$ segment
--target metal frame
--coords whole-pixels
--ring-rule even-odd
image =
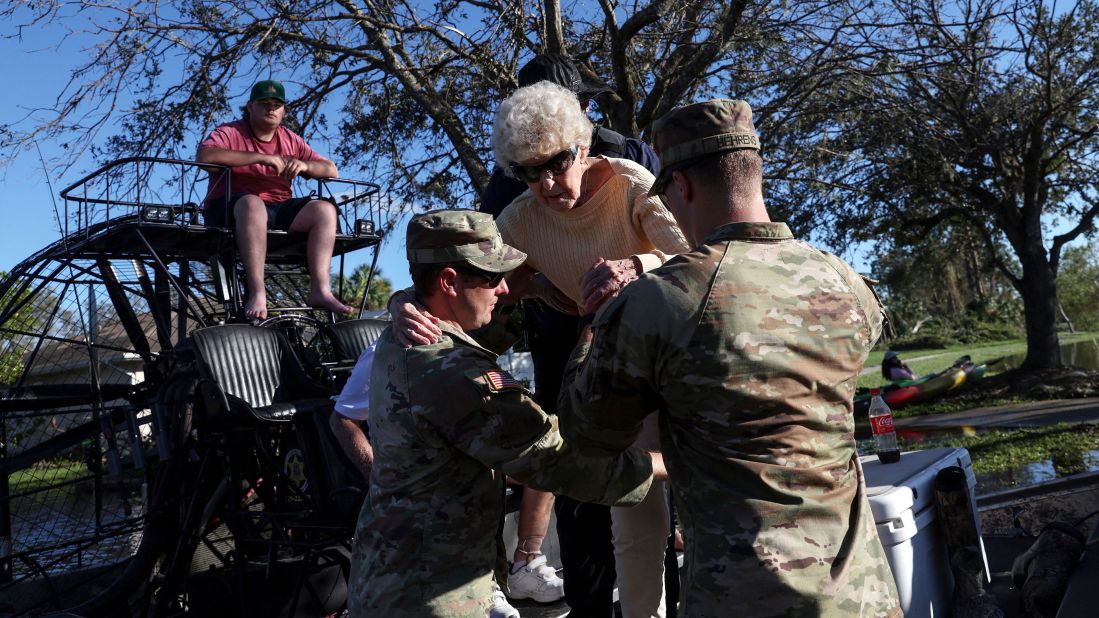
[[[16,379],[0,387],[0,596],[14,584],[40,579],[51,592],[43,602],[64,608],[66,586],[41,557],[59,551],[59,560],[84,561],[83,556],[110,539],[127,539],[146,525],[138,509],[129,518],[105,517],[106,502],[111,502],[108,469],[149,478],[150,471],[175,455],[161,443],[168,436],[163,411],[156,398],[160,387],[180,371],[180,345],[186,351],[187,334],[196,327],[242,319],[241,294],[243,284],[232,230],[202,224],[199,208],[207,175],[227,174],[230,168],[177,159],[130,157],[110,162],[63,189],[63,237],[20,263],[0,285],[0,352],[20,354]],[[94,532],[46,546],[14,546],[12,504],[27,498],[28,491],[11,492],[9,474],[30,469],[38,462],[82,453],[100,463],[72,479],[46,484],[30,493],[66,492],[85,485],[92,491]],[[355,219],[372,220],[375,230],[383,229],[377,184],[347,179],[320,179],[312,193],[336,204],[343,229],[353,231]],[[304,273],[304,235],[270,231],[268,261],[285,280],[273,282],[285,301],[281,311],[307,313],[324,323],[333,317],[295,302],[294,277]],[[372,280],[381,234],[340,234],[333,255],[340,257],[359,248],[373,248]],[[170,223],[142,221],[139,211],[148,206],[167,206],[178,216]],[[117,362],[128,357],[143,377],[135,384],[117,383]],[[24,426],[45,427],[32,447],[18,444]],[[19,564],[30,565],[19,573],[12,568]],[[88,365],[80,378],[79,362]],[[309,542],[304,552],[317,551]]]

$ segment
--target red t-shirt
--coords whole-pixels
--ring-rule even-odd
[[[198,148],[213,147],[228,150],[259,153],[291,157],[307,162],[325,159],[313,150],[302,138],[286,128],[280,126],[270,141],[261,141],[254,134],[247,120],[243,119],[217,126]],[[232,168],[229,192],[233,194],[252,194],[267,202],[281,202],[292,198],[291,181],[278,175],[273,168],[260,164]],[[226,192],[224,180],[218,181],[220,175],[215,172],[211,176],[205,204],[223,197]]]

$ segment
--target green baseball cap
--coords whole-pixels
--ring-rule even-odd
[[[752,119],[752,109],[744,100],[715,99],[706,102],[679,107],[662,116],[653,124],[652,133],[653,146],[661,161],[661,171],[648,194],[655,197],[663,193],[673,171],[693,160],[713,154],[742,149],[760,149],[760,144]]]
[[[486,272],[499,273],[509,272],[522,264],[527,258],[526,254],[504,243],[492,216],[487,213],[464,209],[430,211],[413,217],[408,224],[406,236],[406,252],[409,263],[430,264],[445,264],[464,263]]]
[[[264,80],[256,83],[252,88],[249,102],[264,99],[274,99],[286,104],[285,91],[283,85],[279,82],[274,80]]]

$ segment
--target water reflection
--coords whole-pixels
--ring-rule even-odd
[[[1002,489],[1032,485],[1080,473],[1099,470],[1099,451],[1092,450],[1074,453],[1075,465],[1067,468],[1059,465],[1057,456],[1039,461],[1024,464],[1017,468],[981,474],[976,474],[977,480],[977,493],[981,494],[993,492]]]
[[[993,471],[983,471],[975,470],[977,495],[981,495],[1005,489],[1032,485],[1059,478],[1087,472],[1099,471],[1099,450],[1092,450],[1063,448],[1055,451],[1048,457]],[[906,431],[900,434],[902,450],[922,450],[941,447],[967,446],[958,441],[961,436],[988,433],[984,430],[966,427],[952,430]],[[858,440],[857,445],[860,454],[872,454],[874,450],[873,440]],[[971,456],[979,457],[982,452],[996,449],[996,443],[988,443],[970,449]],[[988,431],[1003,431],[992,429]]]
[[[1099,340],[1093,339],[1061,344],[1061,360],[1064,365],[1078,367],[1084,369],[1099,369]],[[997,371],[1003,371],[1016,368],[1021,365],[1025,358],[1025,353],[1005,357],[997,366]]]

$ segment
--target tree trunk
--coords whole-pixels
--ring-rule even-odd
[[[565,46],[559,0],[544,0],[545,33],[544,46],[543,52],[567,55]]]
[[[1057,304],[1059,313],[1062,319],[1067,325],[1070,333],[1075,334],[1076,332],[1075,328],[1071,320],[1065,311],[1062,303],[1058,300]]]
[[[1021,295],[1024,305],[1025,323],[1027,343],[1027,354],[1022,367],[1026,369],[1041,369],[1061,367],[1059,339],[1056,329],[1057,317],[1057,300],[1055,278],[1043,249],[1040,254],[1036,250],[1023,257],[1023,276],[1017,288]]]

